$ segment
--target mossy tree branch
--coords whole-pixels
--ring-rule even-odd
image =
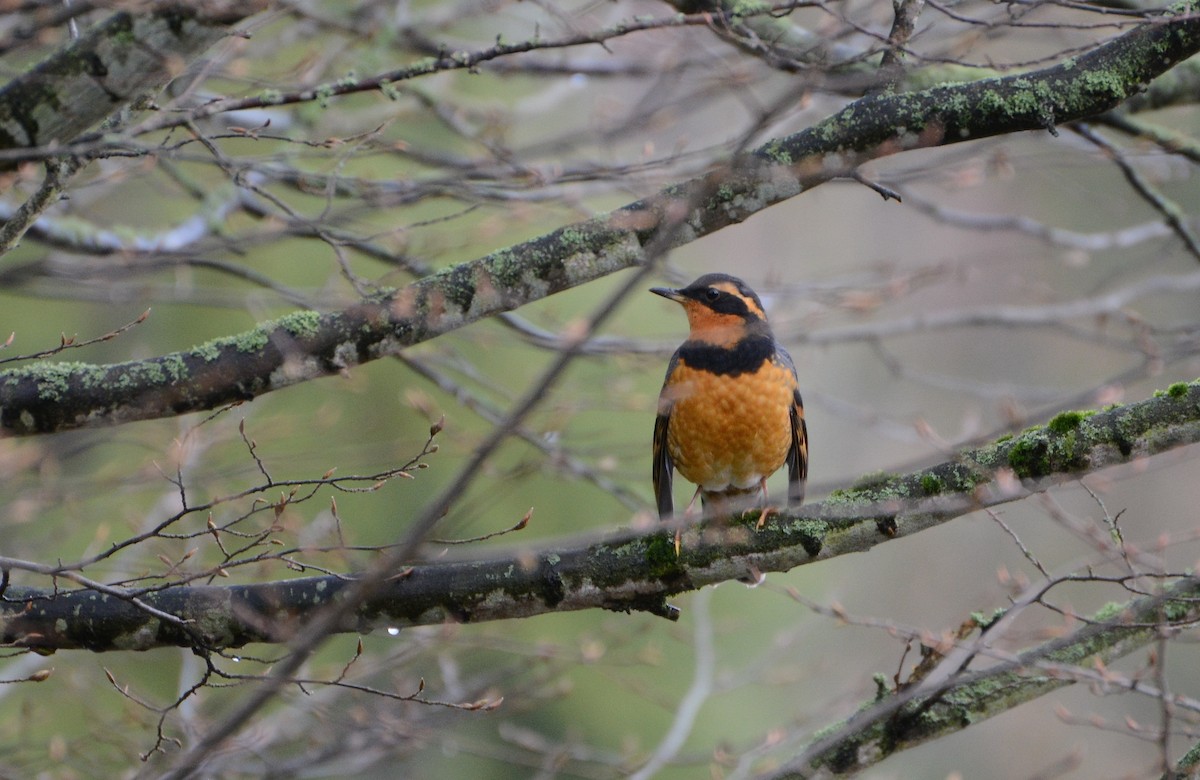
[[[860,95],[879,84],[880,68],[888,51],[893,50],[882,36],[873,50],[861,48],[806,28],[778,6],[765,13],[763,4],[737,2],[733,0],[664,0],[681,13],[692,14],[706,12],[714,14],[713,32],[732,45],[762,60],[771,67],[788,72],[813,73],[821,89],[849,96]],[[948,82],[968,82],[999,77],[1001,72],[992,68],[952,63],[937,58],[927,61],[914,56],[896,77],[892,86],[893,91],[913,91]],[[1194,103],[1199,93],[1196,87],[1200,74],[1200,61],[1182,62],[1163,79],[1157,80],[1144,92],[1129,99],[1124,107],[1131,111],[1150,110],[1183,103]],[[1146,9],[1130,7],[1139,15]]]
[[[1174,385],[1159,397],[1094,413],[1064,413],[1042,426],[912,474],[881,480],[774,517],[759,530],[752,515],[744,523],[708,522],[684,528],[678,555],[669,530],[623,531],[598,541],[470,559],[424,563],[403,571],[375,596],[344,616],[341,631],[363,631],[375,627],[485,621],[580,609],[642,610],[672,617],[665,600],[672,595],[729,580],[744,579],[850,553],[935,526],[974,510],[1021,498],[1033,489],[1200,441],[1200,382]],[[80,648],[100,651],[177,645],[211,649],[287,640],[314,609],[335,599],[353,579],[328,576],[235,586],[175,586],[127,591],[150,607],[179,617],[184,625],[168,623],[116,595],[8,585],[0,602],[0,642],[45,650]],[[996,478],[1010,472],[1024,483]],[[16,562],[0,560],[0,567],[12,569]]]
[[[867,704],[831,734],[812,743],[803,754],[776,771],[760,776],[765,780],[796,780],[800,778],[853,776],[899,752],[958,731],[1077,681],[1072,669],[1094,670],[1097,663],[1106,665],[1152,643],[1163,631],[1192,628],[1200,618],[1200,580],[1190,576],[1174,583],[1159,594],[1104,608],[1105,618],[1088,623],[1069,634],[1024,651],[1012,659],[983,671],[958,675],[930,690],[894,691]]]
[[[0,373],[0,435],[25,435],[168,416],[219,407],[381,357],[462,326],[643,262],[643,248],[664,220],[705,191],[717,193],[689,211],[675,244],[684,244],[724,228],[832,178],[848,174],[864,162],[898,152],[1014,132],[1042,129],[1106,112],[1200,49],[1200,16],[1193,1],[1176,8],[1176,15],[1143,25],[1086,54],[1039,71],[1016,76],[945,85],[913,93],[867,96],[807,130],[772,141],[720,169],[603,215],[426,277],[400,290],[335,313],[293,315],[236,336],[158,358],[111,365],[65,364],[36,365]]]
[[[0,89],[0,149],[17,149],[69,142],[145,93],[157,89],[179,74],[184,66],[230,32],[232,25],[266,8],[265,0],[236,3],[220,0],[196,3],[156,2],[132,12],[119,11],[85,31],[83,35]],[[12,167],[10,162],[0,162],[0,167]]]

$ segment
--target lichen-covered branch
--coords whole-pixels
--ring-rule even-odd
[[[181,68],[229,32],[231,25],[265,7],[263,0],[230,5],[222,0],[205,4],[155,3],[134,13],[122,10],[88,29],[86,33],[0,89],[0,151],[65,144],[147,92],[166,84]],[[13,249],[41,215],[64,195],[66,182],[84,164],[80,158],[47,160],[48,174],[39,190],[0,224],[0,257]],[[0,158],[0,171],[14,168],[17,158]]]
[[[1200,48],[1200,19],[1194,1],[1179,8],[1176,16],[1139,27],[1086,54],[1034,73],[936,87],[918,92],[863,98],[807,130],[773,141],[703,177],[674,186],[605,215],[573,225],[426,277],[392,294],[335,313],[293,315],[237,336],[158,358],[113,365],[62,364],[36,365],[0,373],[0,435],[32,434],[165,416],[215,408],[381,357],[462,326],[643,262],[643,247],[663,221],[681,209],[689,209],[675,244],[684,244],[724,228],[832,178],[849,173],[863,162],[898,152],[1022,130],[1053,129],[1055,124],[1104,113]],[[701,192],[716,193],[695,207],[686,206]]]
[[[814,743],[801,756],[762,778],[786,780],[815,777],[852,776],[894,754],[969,727],[1076,681],[1068,669],[1109,663],[1153,642],[1161,629],[1193,627],[1200,616],[1200,579],[1184,578],[1170,586],[1162,595],[1142,597],[1122,605],[1111,605],[1103,611],[1109,617],[1089,623],[1069,634],[1022,652],[1016,658],[983,671],[956,676],[934,690],[911,695],[895,691],[868,704],[835,731]]]
[[[36,192],[4,219],[0,227],[0,256],[6,254],[17,246],[24,235],[47,210],[61,199],[65,191],[67,183],[83,164],[77,158],[47,162],[47,172],[42,184]]]
[[[622,531],[601,540],[538,550],[525,549],[481,559],[447,560],[412,565],[356,610],[346,611],[341,631],[364,631],[376,627],[510,619],[549,612],[596,608],[673,615],[665,600],[673,595],[724,581],[748,578],[854,552],[934,526],[974,510],[1019,498],[1049,482],[1072,479],[1111,465],[1140,459],[1200,441],[1200,383],[1177,383],[1155,398],[1098,412],[1067,412],[1050,422],[915,473],[873,481],[814,504],[773,516],[759,529],[754,514],[738,522],[712,521],[684,528],[678,553],[670,530]],[[178,586],[128,592],[152,608],[180,617],[186,625],[169,624],[115,595],[11,585],[0,594],[0,643],[44,649],[84,648],[99,651],[176,645],[214,648],[287,640],[313,610],[337,598],[353,579],[328,576],[234,586]],[[1024,482],[996,478],[1008,472]]]
[[[143,94],[164,85],[199,54],[230,32],[231,25],[265,8],[265,0],[235,3],[222,0],[198,3],[158,2],[132,12],[120,11],[87,30],[85,34],[0,89],[0,149],[13,149],[67,143]]]
[[[1200,100],[1200,59],[1192,58],[1178,65],[1149,84],[1145,91],[1132,97],[1121,105],[1123,109],[1132,112],[1155,110],[1180,105],[1193,104]]]

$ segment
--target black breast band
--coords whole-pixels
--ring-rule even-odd
[[[678,349],[678,358],[693,369],[702,370],[721,375],[735,376],[756,371],[762,366],[763,362],[771,358],[775,350],[773,340],[768,336],[755,335],[745,337],[731,347],[723,347],[696,341],[687,341]]]

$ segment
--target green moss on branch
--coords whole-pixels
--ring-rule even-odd
[[[619,531],[605,539],[534,552],[524,549],[483,559],[446,560],[415,565],[343,621],[341,631],[361,631],[375,627],[493,620],[588,608],[673,614],[664,599],[711,584],[749,578],[855,552],[941,524],[980,508],[1015,500],[1054,481],[1061,481],[1200,441],[1200,383],[1180,383],[1157,397],[1090,414],[1055,418],[1076,421],[1035,428],[914,473],[873,478],[822,501],[773,514],[763,525],[716,520],[682,528],[677,552],[673,535],[658,527],[640,531]],[[110,594],[10,586],[0,604],[0,642],[40,648],[139,649],[167,645],[230,647],[253,641],[282,641],[314,607],[329,602],[348,580],[342,577],[318,577],[234,587],[177,587],[148,592],[128,591],[150,606],[185,620],[185,630]],[[1031,440],[1050,454],[1033,469],[1036,478],[1022,486],[999,476]],[[1071,457],[1053,457],[1069,441]],[[931,495],[933,484],[944,489]]]

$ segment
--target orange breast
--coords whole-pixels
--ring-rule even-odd
[[[708,492],[750,488],[779,469],[784,464],[791,442],[790,410],[796,385],[795,377],[788,368],[767,360],[754,374],[720,375],[694,369],[681,360],[672,375],[664,399],[672,404],[667,435],[668,451],[679,474]]]

